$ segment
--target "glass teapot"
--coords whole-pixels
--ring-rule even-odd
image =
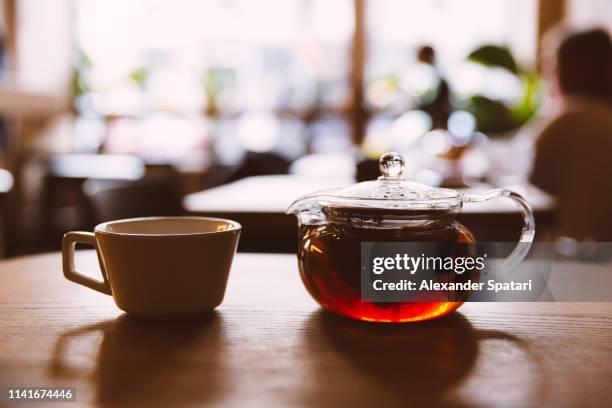
[[[493,267],[505,270],[512,268],[520,263],[528,251],[534,236],[535,225],[531,208],[521,195],[505,189],[496,189],[477,194],[462,193],[452,189],[436,188],[406,180],[403,176],[404,160],[400,154],[392,152],[381,156],[379,164],[381,175],[377,180],[362,182],[345,188],[321,191],[298,199],[288,208],[287,213],[296,215],[299,223],[298,261],[302,280],[310,295],[324,308],[338,314],[361,320],[383,322],[404,322],[426,320],[445,316],[461,306],[462,301],[417,302],[413,301],[380,303],[363,300],[361,296],[361,243],[366,242],[381,242],[456,243],[462,245],[476,244],[476,240],[470,231],[455,220],[464,203],[476,203],[504,197],[510,198],[518,205],[524,224],[519,243],[508,257]]]

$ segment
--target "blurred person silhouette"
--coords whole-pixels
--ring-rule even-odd
[[[453,108],[450,100],[451,92],[448,82],[441,74],[436,64],[436,53],[433,47],[429,45],[424,45],[419,48],[417,52],[417,60],[422,64],[428,65],[432,68],[437,78],[436,84],[434,88],[427,92],[419,98],[417,109],[427,112],[430,116],[432,120],[432,129],[446,129],[449,116],[452,112]]]
[[[556,113],[540,132],[535,142],[535,154],[531,177],[532,183],[555,196],[559,202],[556,235],[580,241],[612,241],[612,44],[609,34],[600,28],[561,35],[556,29],[556,37],[548,37],[548,43],[557,37],[555,46],[548,48],[552,53],[544,57],[544,74],[550,80],[552,87],[552,99]]]

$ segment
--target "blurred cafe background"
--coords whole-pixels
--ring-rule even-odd
[[[194,214],[230,217],[244,224],[241,251],[294,252],[297,222],[283,211],[299,195],[326,188],[338,187],[378,176],[377,158],[386,151],[400,151],[406,159],[408,177],[423,183],[460,189],[483,189],[504,185],[526,195],[535,209],[539,240],[612,241],[612,54],[609,34],[612,27],[612,3],[608,0],[141,0],[3,0],[0,29],[0,257],[58,250],[64,231],[90,229],[100,221],[139,216]],[[511,202],[466,208],[460,219],[481,239],[512,240],[519,236],[521,221]]]

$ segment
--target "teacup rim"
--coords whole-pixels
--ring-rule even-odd
[[[242,225],[233,220],[217,217],[195,216],[153,216],[151,217],[141,217],[120,219],[104,222],[99,224],[94,227],[94,233],[97,234],[117,236],[148,237],[167,237],[190,236],[208,235],[228,233],[242,230]],[[220,231],[187,232],[183,233],[139,233],[123,232],[109,231],[105,228],[112,224],[126,222],[139,222],[161,220],[173,220],[173,219],[205,221],[214,221],[227,223],[230,228]]]

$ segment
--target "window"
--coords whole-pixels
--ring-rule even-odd
[[[353,29],[352,3],[348,0],[324,1],[247,0],[161,1],[82,0],[77,3],[75,35],[79,59],[79,74],[77,80],[77,107],[83,116],[123,117],[108,136],[107,145],[111,150],[134,153],[160,137],[184,150],[190,145],[205,144],[207,136],[219,139],[221,147],[238,143],[256,150],[274,146],[282,132],[303,139],[308,126],[312,126],[315,136],[321,123],[342,121],[340,114],[349,97],[348,79],[349,51]],[[205,118],[197,128],[187,132],[185,118]],[[303,140],[284,146],[291,154],[299,154]],[[152,130],[162,127],[166,134],[151,135]],[[156,117],[156,126],[148,126],[151,117]],[[252,132],[260,132],[260,137],[254,138]],[[188,140],[178,141],[183,133]],[[173,122],[178,128],[172,133]],[[227,153],[236,149],[226,148]]]
[[[471,48],[483,42],[508,43],[521,59],[530,62],[535,48],[535,0],[512,1],[464,0],[460,2],[449,0],[406,1],[398,0],[176,0],[77,0],[75,4],[74,38],[77,69],[74,84],[77,109],[89,134],[94,127],[91,122],[104,120],[106,124],[99,133],[109,151],[142,154],[152,153],[177,156],[182,152],[214,145],[217,153],[230,159],[242,149],[263,150],[274,148],[289,156],[297,157],[307,151],[344,150],[350,145],[350,129],[356,117],[350,110],[362,105],[351,100],[356,95],[365,95],[366,110],[377,109],[368,99],[369,87],[380,77],[411,66],[417,45],[432,44],[439,52],[440,66],[451,82],[462,74],[456,70]],[[363,85],[351,80],[354,72],[365,72]],[[356,7],[363,7],[365,19],[359,19]],[[365,42],[356,41],[355,33],[364,33]],[[364,50],[365,62],[355,57]],[[364,93],[351,89],[364,86]]]
[[[366,38],[367,56],[365,70],[364,98],[371,115],[369,125],[366,129],[366,149],[370,149],[374,157],[385,151],[404,148],[431,128],[432,122],[428,116],[409,111],[418,109],[421,97],[426,97],[437,85],[441,77],[447,82],[452,96],[466,98],[471,95],[482,94],[493,99],[508,99],[512,101],[521,97],[522,85],[519,79],[501,70],[488,70],[465,61],[467,57],[477,47],[487,44],[507,46],[522,66],[531,67],[535,63],[536,43],[537,0],[464,0],[460,1],[446,0],[413,1],[391,0],[369,0],[366,4]],[[435,53],[435,70],[428,64],[418,63],[417,54],[421,46],[431,46]]]

